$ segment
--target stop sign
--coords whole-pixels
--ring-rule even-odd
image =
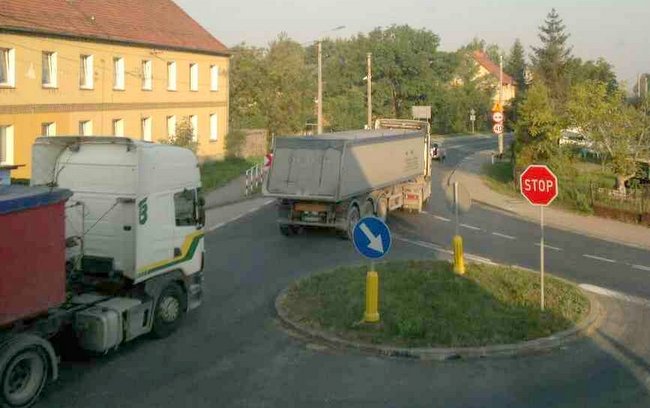
[[[547,206],[558,196],[558,183],[557,178],[553,172],[545,165],[529,165],[520,177],[520,190],[523,196],[532,204],[538,206]]]

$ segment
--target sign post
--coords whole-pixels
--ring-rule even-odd
[[[500,158],[503,153],[503,136],[504,128],[503,124],[504,120],[503,108],[500,102],[494,104],[492,111],[492,118],[494,123],[493,128],[493,132],[497,135],[498,139],[498,152]]]
[[[353,243],[357,251],[363,256],[371,261],[370,269],[367,273],[366,278],[366,294],[365,303],[364,322],[369,323],[375,323],[380,321],[378,304],[379,294],[379,277],[375,269],[375,260],[383,258],[389,251],[391,246],[392,240],[389,228],[383,221],[376,217],[371,216],[362,218],[355,226],[353,232]]]
[[[471,130],[472,135],[474,132],[475,134],[475,127],[476,113],[475,109],[472,108],[470,111]]]
[[[541,309],[543,312],[545,303],[544,296],[544,249],[545,245],[544,240],[544,207],[549,205],[558,195],[558,180],[554,173],[545,165],[529,165],[520,176],[520,190],[522,194],[532,205],[540,207],[540,227],[541,231],[540,242],[540,275],[541,285],[540,301]]]

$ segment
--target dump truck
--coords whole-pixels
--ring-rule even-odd
[[[272,163],[263,183],[263,195],[277,198],[279,231],[286,236],[296,234],[304,227],[323,227],[336,229],[342,237],[351,238],[354,227],[361,217],[372,215],[384,219],[391,210],[403,209],[420,212],[431,194],[431,164],[429,158],[430,136],[428,122],[411,120],[377,119],[374,129],[338,132],[302,137],[279,137],[274,140],[274,154]]]
[[[35,402],[46,383],[58,377],[58,357],[52,339],[59,334],[66,338],[76,339],[80,348],[95,353],[106,353],[133,339],[149,333],[157,337],[166,337],[178,327],[184,315],[201,304],[204,259],[203,226],[205,220],[197,159],[191,151],[180,147],[143,142],[121,137],[39,137],[32,148],[33,164],[30,186],[18,185],[0,186],[0,407],[26,407]]]

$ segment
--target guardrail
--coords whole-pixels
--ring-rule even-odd
[[[249,196],[256,192],[260,188],[263,181],[266,170],[261,162],[245,171],[245,195]]]

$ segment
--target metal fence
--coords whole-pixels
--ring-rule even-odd
[[[259,190],[263,181],[266,170],[261,162],[260,163],[246,170],[245,185],[245,195],[249,196],[253,194]]]
[[[592,183],[590,190],[590,201],[595,214],[624,221],[633,222],[643,224],[650,226],[650,186],[643,186],[639,188],[627,189],[626,194],[622,194],[616,190],[600,188]]]

